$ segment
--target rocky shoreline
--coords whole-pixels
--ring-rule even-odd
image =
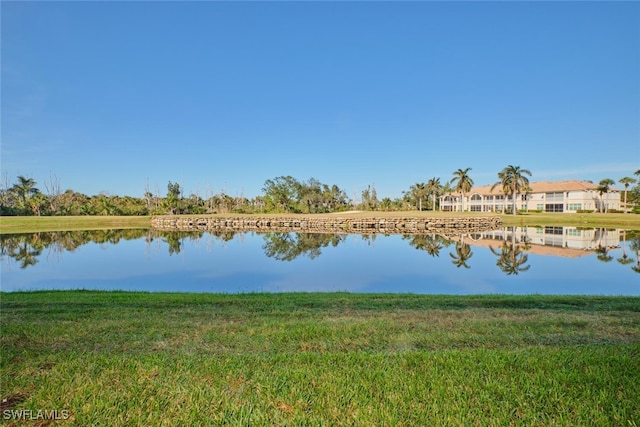
[[[428,234],[432,233],[454,235],[471,233],[497,229],[503,224],[498,216],[472,217],[420,218],[411,217],[381,218],[307,217],[284,216],[280,217],[263,217],[259,216],[241,217],[189,216],[158,216],[151,219],[152,228],[162,230],[189,231],[249,231],[268,232],[272,231],[283,232],[334,233],[347,233],[370,234],[374,233],[389,234]]]

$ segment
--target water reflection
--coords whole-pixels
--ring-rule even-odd
[[[640,273],[640,232],[599,228],[553,227],[508,227],[498,230],[453,237],[434,234],[406,235],[401,238],[411,247],[437,259],[446,247],[450,261],[456,268],[469,269],[474,268],[473,251],[480,247],[487,248],[495,258],[495,264],[502,273],[509,276],[522,274],[531,270],[530,255],[577,258],[593,254],[599,262],[610,263],[615,259],[619,265]],[[68,231],[0,235],[0,254],[4,262],[13,263],[21,269],[33,268],[45,255],[50,262],[64,252],[72,252],[85,244],[116,245],[123,241],[143,239],[148,248],[153,242],[161,242],[170,256],[180,254],[187,242],[198,242],[205,238],[228,243],[243,233],[231,231],[209,232],[200,231],[174,232],[145,229],[124,230]],[[262,249],[266,257],[276,260],[290,262],[303,256],[311,260],[321,257],[323,248],[337,247],[345,242],[348,234],[330,234],[270,232],[256,235],[263,240]],[[369,246],[375,246],[377,234],[356,236]],[[623,251],[617,258],[612,253],[613,249]]]
[[[415,235],[403,236],[403,240],[409,240],[409,244],[416,249],[425,251],[433,257],[437,257],[442,249],[450,244],[450,240],[447,239],[439,235],[431,234],[432,235],[423,234]]]
[[[531,266],[527,265],[528,259],[528,255],[525,254],[524,247],[510,242],[510,243],[505,242],[499,250],[490,247],[491,252],[498,257],[496,264],[500,269],[503,272],[508,275],[515,275],[529,270]]]
[[[455,253],[449,253],[450,257],[452,258],[452,262],[457,268],[464,267],[468,269],[471,267],[466,262],[474,255],[469,244],[462,242],[455,242]]]
[[[321,249],[330,245],[335,247],[346,239],[346,235],[333,234],[301,233],[269,232],[264,234],[265,243],[263,247],[266,256],[282,261],[291,261],[303,255],[311,259],[313,259],[321,255]]]
[[[0,254],[3,258],[7,257],[12,259],[23,269],[36,265],[45,249],[49,249],[49,255],[59,254],[66,251],[72,252],[79,247],[88,243],[117,244],[123,239],[127,240],[140,238],[145,236],[147,230],[129,229],[128,230],[70,231],[44,232],[33,233],[0,235]]]

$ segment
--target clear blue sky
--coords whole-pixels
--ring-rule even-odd
[[[91,195],[101,193],[142,196],[146,186],[164,196],[168,181],[180,183],[186,195],[196,192],[203,196],[223,190],[228,194],[254,197],[260,194],[265,180],[283,175],[340,185],[352,197],[374,183],[379,197],[400,197],[411,185],[436,176],[447,182],[455,169],[470,167],[475,184],[493,184],[498,171],[510,163],[532,170],[534,181],[542,180],[622,178],[640,168],[640,2],[19,2],[1,1],[2,100],[1,165],[12,184],[19,174],[35,179],[41,191],[52,173],[63,187]]]

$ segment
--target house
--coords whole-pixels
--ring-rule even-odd
[[[620,209],[620,190],[611,189],[601,195],[597,189],[598,185],[588,181],[570,180],[552,182],[546,181],[530,182],[528,192],[517,194],[517,210],[534,210],[548,212],[556,212],[573,213],[584,210],[593,211]],[[474,187],[464,195],[464,210],[478,212],[495,212],[510,211],[513,203],[513,195],[504,195],[502,186],[498,185],[492,190],[490,185]],[[440,211],[457,211],[461,210],[460,194],[448,193],[440,197]]]

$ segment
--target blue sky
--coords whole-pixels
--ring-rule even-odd
[[[533,181],[544,180],[622,178],[640,168],[640,2],[15,2],[1,1],[2,94],[1,167],[12,184],[18,174],[36,179],[41,190],[53,174],[63,187],[91,195],[101,193],[142,196],[146,187],[164,196],[168,181],[180,183],[185,193],[259,196],[265,180],[285,175],[339,185],[352,198],[373,183],[380,197],[399,197],[413,184],[436,176],[447,182],[456,169],[470,167],[475,184],[493,184],[498,171],[510,164],[530,169]]]

